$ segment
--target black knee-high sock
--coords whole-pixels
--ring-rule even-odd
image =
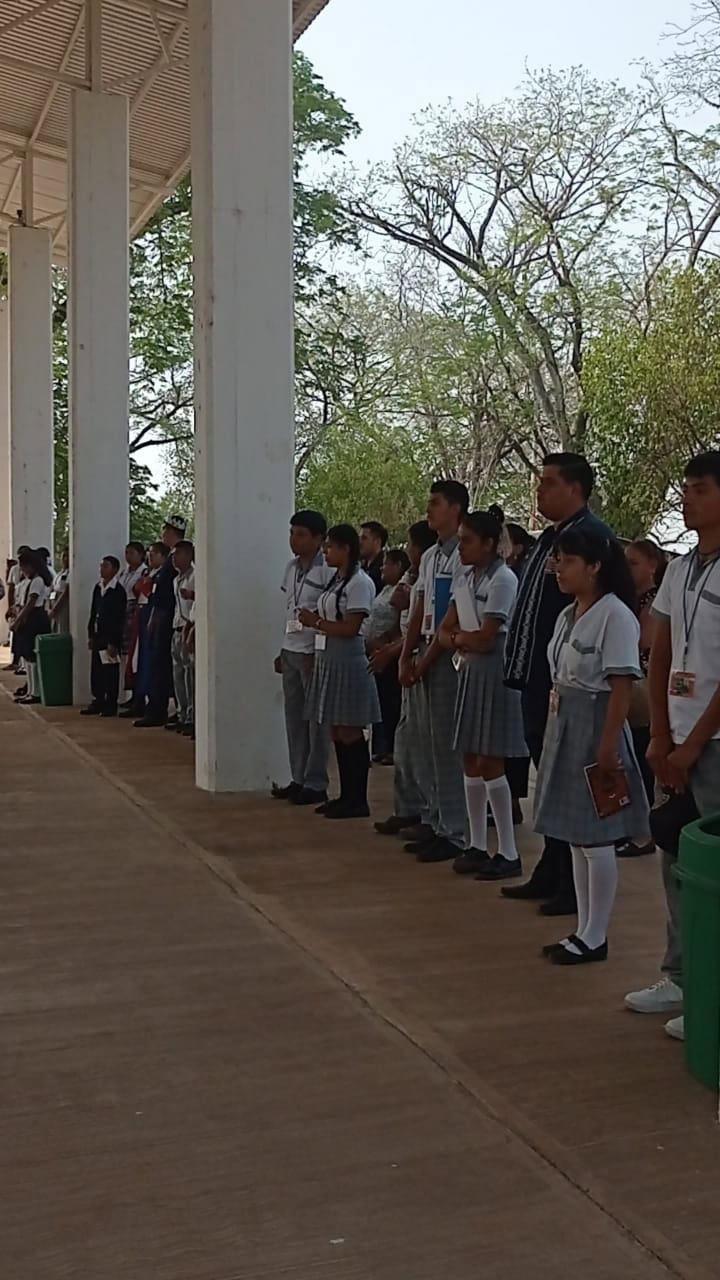
[[[350,789],[349,800],[352,806],[359,808],[367,805],[367,789],[370,760],[367,742],[364,735],[347,747],[350,772]]]
[[[347,744],[337,740],[334,742],[340,787],[339,799],[345,801],[349,799],[348,780],[348,764],[347,755],[348,749]]]

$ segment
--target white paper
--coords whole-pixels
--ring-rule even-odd
[[[454,600],[458,617],[459,628],[464,631],[477,631],[481,628],[477,616],[474,597],[469,580],[464,577],[458,580],[454,588]]]
[[[119,654],[115,656],[111,656],[108,650],[102,650],[99,655],[102,665],[118,665],[120,662],[120,658]]]

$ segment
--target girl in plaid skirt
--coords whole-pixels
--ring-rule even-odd
[[[568,938],[544,949],[544,954],[555,964],[572,965],[607,959],[607,932],[617,886],[615,843],[647,826],[648,804],[627,721],[632,683],[641,677],[639,662],[640,627],[634,610],[635,593],[622,548],[615,540],[576,528],[560,534],[556,543],[556,571],[560,590],[576,598],[559,616],[547,651],[553,684],[548,722],[538,773],[535,801],[535,830],[571,844],[578,912],[577,929]],[[608,803],[609,816],[599,817],[598,809],[617,786],[623,773],[626,783],[624,804]],[[596,785],[594,798],[586,771],[592,766]]]

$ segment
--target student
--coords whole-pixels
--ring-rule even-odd
[[[382,571],[382,587],[375,599],[368,623],[366,642],[370,668],[375,678],[381,711],[381,723],[373,730],[373,762],[392,766],[395,736],[401,708],[401,689],[398,677],[398,663],[400,646],[400,607],[394,600],[396,589],[410,565],[407,553],[401,549],[391,549],[386,553]]]
[[[117,715],[121,653],[126,611],[126,593],[119,580],[120,562],[115,556],[105,556],[100,565],[100,578],[93,591],[88,628],[88,638],[91,655],[91,681],[92,703],[79,714],[85,716],[101,716],[108,719]]]
[[[49,616],[53,633],[68,634],[70,630],[69,609],[69,550],[66,546],[62,553],[60,571],[54,576],[49,597]]]
[[[453,719],[457,688],[457,676],[450,652],[440,646],[437,633],[449,607],[452,581],[460,565],[458,529],[468,507],[469,495],[464,483],[442,478],[431,486],[427,515],[429,525],[436,533],[439,541],[422,556],[416,591],[416,601],[405,638],[400,661],[400,683],[407,688],[422,680],[425,684],[428,708],[428,744],[432,775],[431,794],[433,808],[427,822],[432,834],[406,844],[407,851],[415,853],[419,862],[437,862],[456,858],[465,845],[466,818],[465,797],[461,755],[453,745],[454,731]]]
[[[360,527],[360,544],[361,564],[363,569],[371,579],[375,587],[376,593],[380,591],[382,586],[382,570],[384,559],[384,552],[388,539],[388,531],[379,521],[371,520],[362,523]]]
[[[164,726],[191,738],[194,731],[194,656],[189,647],[190,631],[193,625],[193,608],[195,599],[194,548],[193,543],[183,539],[175,545],[173,554],[176,576],[173,583],[175,596],[172,645],[173,679],[178,722]]]
[[[171,553],[166,554],[155,576],[150,603],[147,637],[149,642],[149,687],[145,713],[134,722],[135,728],[163,727],[168,718],[168,704],[173,691],[172,678],[172,640],[175,599],[173,583],[176,573]],[[170,553],[184,537],[187,522],[182,515],[172,515],[164,525],[162,532],[162,543]]]
[[[151,544],[148,553],[148,573],[138,579],[133,590],[137,600],[137,639],[132,702],[120,712],[121,718],[147,718],[153,676],[152,617],[152,600],[158,578],[170,555],[169,547],[163,541]]]
[[[616,842],[630,837],[647,823],[648,804],[627,721],[632,682],[641,676],[639,661],[639,625],[634,611],[635,593],[623,550],[615,540],[577,526],[561,532],[556,542],[556,564],[560,591],[575,598],[559,615],[547,650],[552,686],[548,722],[536,783],[534,823],[537,832],[570,844],[577,905],[577,927],[569,937],[544,949],[544,954],[556,965],[577,965],[607,959],[607,934],[617,886]],[[629,804],[608,816],[598,816],[586,772],[593,765],[599,786],[610,788],[621,766],[626,779]]]
[[[315,661],[315,635],[312,629],[303,626],[299,619],[300,610],[304,608],[314,614],[320,596],[336,573],[326,564],[322,550],[328,523],[320,512],[304,509],[291,516],[289,540],[293,557],[286,567],[281,588],[285,596],[286,610],[283,645],[274,667],[282,679],[285,720],[291,780],[287,786],[273,786],[272,797],[299,805],[319,805],[327,800],[328,775],[327,771],[330,737],[328,726],[307,720],[305,706]]]
[[[375,830],[382,835],[398,835],[403,832],[414,833],[420,838],[433,834],[428,824],[432,813],[431,794],[432,786],[429,759],[429,732],[425,686],[421,681],[401,688],[401,713],[395,736],[394,759],[394,812],[389,818],[375,823]],[[408,532],[408,552],[410,567],[397,587],[393,598],[400,613],[400,638],[395,643],[398,662],[416,600],[416,587],[421,559],[424,552],[436,543],[438,537],[425,519],[412,524]]]
[[[13,618],[19,610],[18,589],[24,579],[20,564],[21,557],[32,551],[29,546],[23,544],[17,548],[17,558],[10,566],[7,577],[7,621],[10,634],[11,656],[11,661],[6,670],[19,674],[22,668],[22,661],[17,652],[17,640],[12,625]]]
[[[517,594],[517,577],[498,554],[498,545],[503,529],[503,512],[496,506],[488,510],[465,514],[459,530],[460,567],[453,578],[451,604],[438,633],[439,645],[450,651],[459,677],[454,716],[453,748],[463,754],[465,795],[470,828],[470,848],[455,858],[454,870],[460,874],[475,873],[479,879],[500,881],[523,873],[514,833],[511,790],[505,772],[505,758],[526,758],[520,692],[505,687],[503,665],[505,635]],[[493,814],[498,840],[497,855],[489,859],[487,848],[488,803]]]
[[[690,791],[701,817],[718,811],[720,791],[720,450],[697,455],[685,468],[683,490],[683,513],[686,527],[699,535],[697,545],[691,552],[670,562],[653,604],[655,627],[649,665],[651,736],[648,757],[660,785],[668,792]],[[682,1008],[682,962],[679,888],[674,879],[673,857],[663,851],[663,872],[668,913],[668,935],[661,980],[651,987],[628,994],[626,1005],[638,1013],[677,1012]],[[665,1026],[669,1035],[682,1040],[684,1033],[683,1017],[676,1017]]]
[[[610,529],[587,508],[594,484],[594,473],[586,459],[574,453],[553,453],[545,456],[537,493],[537,504],[541,515],[552,523],[538,538],[527,559],[520,584],[516,607],[508,629],[505,665],[506,680],[510,687],[521,690],[525,737],[533,762],[538,765],[547,719],[551,682],[546,650],[558,616],[569,602],[561,593],[553,567],[554,546],[558,533],[568,528],[580,528],[604,536],[612,536]],[[504,886],[500,892],[508,898],[540,901],[540,913],[548,915],[574,914],[576,909],[570,848],[565,842],[548,837],[541,857],[528,883],[515,886]]]
[[[329,529],[325,550],[326,563],[335,570],[334,576],[319,598],[315,610],[301,608],[298,617],[303,626],[315,630],[315,662],[307,699],[306,716],[310,722],[329,726],[335,746],[341,790],[338,799],[321,805],[318,810],[327,818],[340,819],[368,816],[367,785],[370,760],[364,729],[380,719],[380,709],[374,680],[368,669],[363,634],[375,595],[373,582],[360,567],[360,546],[356,530],[351,525],[341,524]]]
[[[36,668],[35,642],[38,635],[45,634],[51,629],[46,606],[52,579],[44,559],[38,552],[29,549],[20,551],[18,561],[22,577],[16,588],[15,597],[15,612],[11,626],[15,643],[13,651],[23,663],[27,674],[27,691],[18,690],[14,699],[21,705],[32,705],[40,702]]]
[[[124,554],[125,566],[120,572],[119,581],[126,595],[126,612],[121,652],[120,693],[128,692],[130,697],[123,705],[132,702],[132,693],[135,682],[135,664],[134,660],[137,640],[139,585],[141,579],[147,575],[146,553],[143,543],[139,541],[133,541],[127,544]]]
[[[630,543],[624,550],[636,593],[636,608],[640,625],[640,665],[643,678],[634,684],[628,719],[631,729],[636,757],[639,763],[650,806],[654,803],[655,779],[646,756],[650,738],[650,712],[647,682],[650,654],[655,623],[652,614],[652,606],[667,565],[665,554],[653,539],[639,539]],[[618,857],[638,857],[655,853],[655,846],[650,831],[647,829],[617,847]]]

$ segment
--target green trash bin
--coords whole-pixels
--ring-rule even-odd
[[[689,1071],[695,1078],[716,1091],[720,1088],[720,814],[690,823],[681,835],[677,875],[682,887],[681,902],[685,1047],[685,1057]]]
[[[37,667],[41,700],[44,706],[64,706],[72,704],[73,686],[72,655],[73,651],[72,638],[69,634],[59,634],[49,633],[38,636],[36,642]]]

